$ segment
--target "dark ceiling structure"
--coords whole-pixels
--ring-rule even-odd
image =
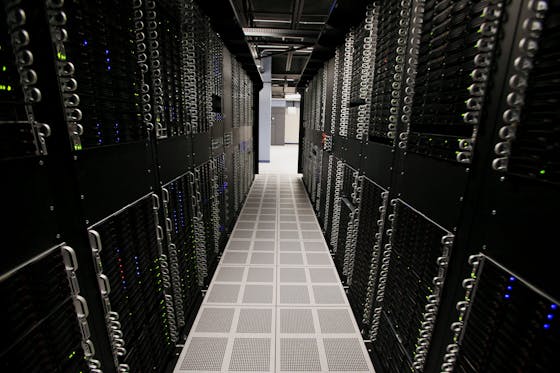
[[[294,92],[316,44],[335,3],[336,2],[332,0],[230,0],[235,10],[237,18],[242,27],[254,59],[258,65],[261,58],[270,56],[272,60],[272,73],[273,95],[285,92]]]
[[[221,36],[229,50],[233,53],[254,81],[260,83],[261,79],[257,68],[262,58],[270,56],[272,60],[272,91],[274,97],[283,97],[285,93],[291,93],[304,88],[326,61],[334,55],[336,47],[344,41],[344,36],[351,27],[359,23],[363,17],[368,0],[216,0],[210,1],[196,0],[203,11],[211,17],[214,28]]]

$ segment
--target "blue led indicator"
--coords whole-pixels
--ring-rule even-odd
[[[507,290],[512,290],[512,286],[507,286]]]
[[[513,277],[513,276],[509,278],[509,281],[512,282],[516,280],[515,277]]]
[[[107,55],[109,54],[109,50],[107,48],[105,51],[106,56]]]
[[[553,310],[556,310],[558,306],[555,304],[551,304],[550,308]]]
[[[88,45],[88,41],[84,39],[82,44],[84,45],[82,46],[87,46]]]
[[[110,58],[106,58],[106,62],[110,62]]]
[[[510,294],[505,294],[504,297],[505,299],[509,299],[510,298]]]
[[[546,330],[550,329],[550,324],[545,324],[543,325],[544,329],[548,329]]]
[[[547,317],[548,320],[552,320],[554,316],[553,314],[548,314]]]
[[[107,66],[107,70],[110,71],[111,70],[111,66]]]

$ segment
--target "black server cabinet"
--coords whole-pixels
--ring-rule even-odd
[[[198,307],[202,288],[208,282],[238,210],[230,210],[235,196],[241,206],[253,178],[252,136],[254,87],[246,72],[239,67],[237,122],[244,127],[236,134],[224,124],[224,114],[231,115],[233,102],[225,100],[224,88],[233,59],[224,46],[194,2],[161,1],[85,2],[75,0],[63,2],[44,1],[34,6],[24,1],[2,1],[0,12],[2,64],[0,68],[1,139],[0,168],[6,182],[1,183],[6,218],[1,227],[6,252],[0,266],[0,293],[9,306],[2,313],[3,333],[0,364],[7,371],[166,371],[173,363],[175,344],[183,341]],[[212,264],[200,279],[202,262]],[[238,157],[224,155],[227,148]]]
[[[554,262],[548,259],[554,238],[558,201],[554,167],[558,153],[555,131],[556,105],[556,19],[559,8],[555,1],[413,1],[393,2],[373,1],[364,16],[372,31],[372,76],[370,101],[356,100],[356,78],[363,66],[356,62],[367,50],[361,24],[350,31],[325,68],[334,72],[325,112],[330,114],[330,128],[323,129],[323,142],[316,135],[325,122],[316,124],[320,72],[305,91],[304,179],[313,202],[319,190],[320,205],[317,210],[338,269],[348,286],[348,297],[366,338],[370,339],[375,368],[383,372],[415,372],[551,371],[558,360],[548,351],[559,343],[554,331],[558,294]],[[312,181],[314,147],[323,148],[320,189]],[[361,117],[356,107],[370,104],[368,136],[359,139]],[[349,197],[347,169],[355,169],[359,176]],[[373,218],[361,212],[376,205],[380,208]],[[521,330],[511,325],[525,325]]]

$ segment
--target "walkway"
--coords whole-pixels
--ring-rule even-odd
[[[259,174],[290,174],[294,175],[297,174],[298,154],[298,150],[299,148],[297,144],[288,144],[284,145],[271,145],[270,150],[270,163],[259,163]]]
[[[296,175],[269,175],[257,176],[191,331],[174,372],[242,371],[261,372],[374,372],[332,260],[300,178]]]

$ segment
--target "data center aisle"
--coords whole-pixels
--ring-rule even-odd
[[[174,372],[240,371],[263,372],[373,372],[373,368],[345,295],[333,262],[300,178],[296,175],[269,175],[257,176],[213,279]]]

